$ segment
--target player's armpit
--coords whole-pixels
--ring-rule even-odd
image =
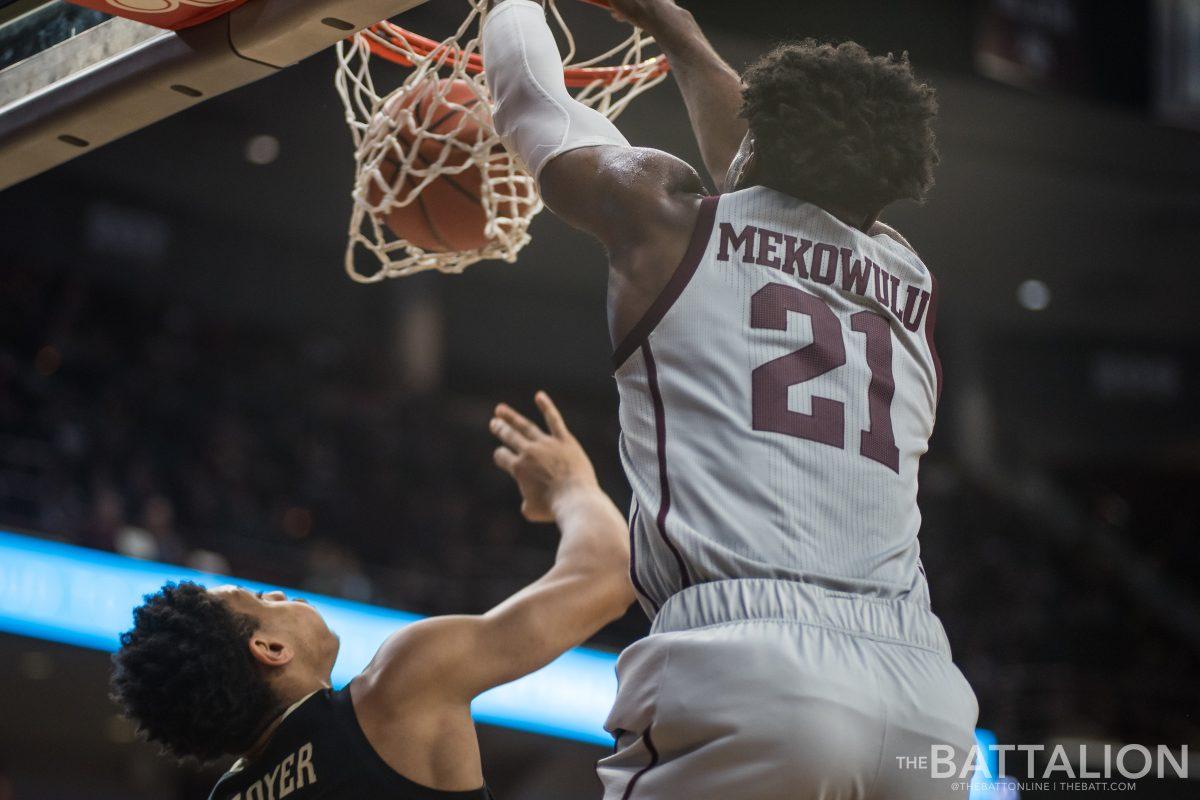
[[[539,183],[542,196],[549,208],[571,225],[594,235],[613,253],[650,241],[680,239],[684,244],[694,224],[705,189],[695,169],[680,159],[655,149],[604,145],[577,149],[559,155],[544,166]]]
[[[542,195],[548,206],[572,225],[594,235],[605,245],[610,258],[609,293],[609,325],[614,345],[623,339],[661,293],[683,259],[697,223],[705,191],[699,177],[689,164],[660,151],[638,148],[596,147],[567,152],[548,163],[541,175]]]

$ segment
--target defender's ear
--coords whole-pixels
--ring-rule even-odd
[[[294,651],[290,645],[277,638],[268,635],[261,631],[257,631],[248,641],[248,646],[254,659],[265,667],[283,667],[292,661],[295,655]]]

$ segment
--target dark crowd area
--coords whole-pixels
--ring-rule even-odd
[[[363,346],[195,312],[185,304],[99,282],[82,271],[17,259],[0,273],[0,523],[82,545],[426,613],[482,611],[540,574],[552,561],[556,532],[521,520],[515,488],[491,463],[492,442],[485,428],[492,404],[528,387],[497,387],[495,394],[405,390],[385,346]],[[1010,742],[1061,737],[1200,744],[1194,684],[1200,665],[1196,651],[1126,580],[1131,564],[1105,562],[1069,539],[1033,501],[1026,508],[974,478],[940,445],[927,457],[922,471],[923,551],[936,609],[948,628],[956,657],[980,698],[982,723]],[[1191,582],[1200,507],[1188,481],[1129,471],[1118,475],[1074,474],[1060,480],[1080,516],[1064,526],[1113,540],[1153,568]],[[602,482],[622,505],[628,497],[616,455],[616,423],[611,396],[562,397],[568,420],[595,461]],[[616,648],[645,632],[646,622],[636,610],[606,632],[601,643]]]
[[[3,437],[0,510],[7,524],[96,548],[427,613],[483,611],[550,567],[557,536],[552,527],[526,524],[520,516],[517,488],[490,460],[495,443],[486,428],[494,402],[505,400],[531,412],[531,400],[504,388],[489,396],[408,393],[396,380],[387,349],[347,345],[340,341],[193,315],[188,307],[97,284],[83,273],[20,262],[5,269],[0,288],[0,433]],[[615,424],[594,407],[566,398],[563,404],[573,429],[592,455],[605,486],[625,491],[615,448]]]

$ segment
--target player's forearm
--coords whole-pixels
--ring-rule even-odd
[[[487,654],[487,661],[467,670],[467,696],[515,679],[544,666],[570,648],[584,642],[606,624],[623,615],[635,598],[628,574],[627,532],[623,517],[599,488],[574,493],[555,503],[555,516],[563,535],[554,565],[546,574],[482,616],[476,633],[480,638],[475,650]]]
[[[610,500],[595,485],[564,492],[552,505],[562,536],[555,563],[547,573],[482,615],[433,617],[413,624],[391,637],[364,673],[359,689],[379,692],[380,703],[387,705],[418,693],[466,704],[481,692],[538,670],[572,647],[582,643],[608,623],[624,614],[635,598],[628,574],[628,537],[624,519]]]
[[[555,518],[562,534],[553,571],[561,575],[581,575],[594,587],[596,612],[601,624],[623,614],[635,598],[628,578],[629,547],[628,534],[624,518],[609,498],[596,487],[565,492],[553,503]]]
[[[673,75],[683,96],[705,165],[713,179],[717,190],[722,192],[728,169],[747,130],[746,121],[740,117],[742,84],[738,75],[718,54],[704,35],[691,13],[674,5],[665,5],[647,23],[647,29],[655,38],[668,58]]]
[[[562,535],[554,564],[545,575],[501,606],[508,606],[505,639],[510,645],[509,666],[520,674],[542,666],[569,648],[583,642],[607,624],[623,615],[635,599],[628,573],[629,543],[625,520],[609,498],[597,487],[593,485],[562,493],[553,503],[555,520]]]

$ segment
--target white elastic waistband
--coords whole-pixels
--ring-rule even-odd
[[[651,633],[687,630],[723,623],[752,620],[776,619],[814,625],[879,640],[918,647],[950,655],[949,644],[941,623],[928,607],[913,601],[876,598],[830,590],[802,582],[768,579],[740,579],[709,582],[693,585],[671,596],[662,607],[653,621]]]

